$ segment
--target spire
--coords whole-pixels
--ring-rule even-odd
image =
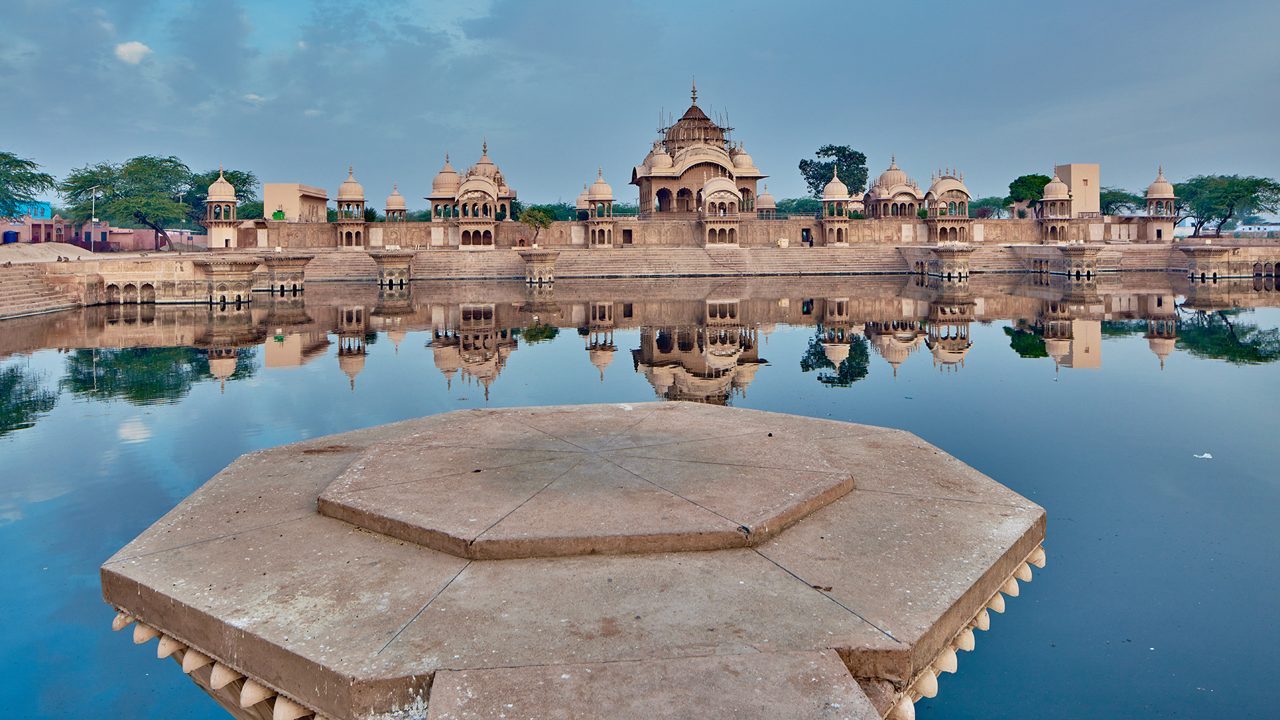
[[[347,179],[354,179],[353,172],[353,166],[349,164],[349,178]]]
[[[832,180],[835,181],[839,179],[838,176],[837,169],[838,169],[835,163],[833,163],[833,175]]]
[[[891,162],[890,169],[895,169],[897,168],[896,163],[896,154],[891,154]]]
[[[487,155],[487,138],[485,138],[482,143],[482,155],[488,156]]]
[[[691,92],[691,96],[692,104],[695,105],[697,104],[697,96],[696,81],[696,77],[692,80]]]

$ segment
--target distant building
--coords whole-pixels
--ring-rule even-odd
[[[51,220],[54,216],[51,203],[42,201],[37,201],[28,203],[18,203],[16,217],[30,216],[32,218],[38,220]]]

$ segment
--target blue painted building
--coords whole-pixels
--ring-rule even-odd
[[[51,203],[42,201],[37,201],[30,203],[21,203],[17,205],[17,212],[18,218],[28,214],[32,219],[52,219],[53,213]]]

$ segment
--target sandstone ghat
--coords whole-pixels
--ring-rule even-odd
[[[469,252],[436,249],[412,251],[315,250],[304,254],[264,250],[254,253],[243,251],[208,253],[126,255],[77,253],[69,262],[36,262],[0,266],[0,319],[99,304],[249,302],[256,292],[301,292],[305,281],[366,281],[398,283],[409,281],[524,279],[525,261],[516,249]],[[1010,273],[1065,275],[1144,271],[1169,272],[1200,280],[1253,277],[1280,262],[1280,245],[1156,244],[974,245],[872,245],[843,248],[683,248],[643,247],[602,250],[562,248],[553,271],[558,278],[647,278],[785,276],[928,275]]]

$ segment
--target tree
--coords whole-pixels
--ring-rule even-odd
[[[1196,176],[1182,183],[1175,184],[1175,194],[1179,197],[1178,209],[1180,217],[1189,217],[1193,219],[1193,236],[1200,236],[1205,227],[1212,227],[1215,233],[1222,232],[1237,216],[1261,213],[1273,213],[1280,210],[1280,183],[1268,178],[1217,175],[1213,176]]]
[[[1240,311],[1230,310],[1211,313],[1198,311],[1180,321],[1177,345],[1197,357],[1220,359],[1232,364],[1259,364],[1280,361],[1280,330],[1273,328],[1261,329],[1257,325],[1240,323],[1232,320]]]
[[[55,189],[55,179],[50,175],[39,171],[39,165],[32,160],[21,158],[12,153],[0,151],[0,218],[18,217],[23,206],[37,201],[36,196]]]
[[[207,353],[191,347],[170,347],[166,348],[124,348],[99,350],[83,349],[74,350],[67,357],[65,375],[59,386],[81,397],[101,400],[121,399],[136,405],[148,405],[160,402],[171,402],[186,396],[197,382],[213,378],[209,368]],[[236,369],[229,379],[238,379],[252,376],[255,370],[252,348],[237,351]]]
[[[800,362],[801,372],[810,372],[816,370],[835,370],[835,372],[819,372],[818,377],[819,382],[830,387],[848,387],[867,376],[869,369],[869,353],[867,339],[860,335],[853,335],[850,339],[850,352],[837,368],[826,355],[823,343],[823,331],[820,326],[810,341]]]
[[[1033,207],[1042,199],[1044,188],[1052,179],[1048,176],[1037,174],[1021,175],[1009,184],[1009,193],[1007,204],[1011,204],[1019,202],[1026,202]]]
[[[1100,191],[1100,210],[1103,215],[1117,215],[1127,211],[1134,211],[1143,207],[1145,203],[1145,197],[1117,188],[1103,187]]]
[[[1021,358],[1043,358],[1048,357],[1043,337],[1031,329],[1017,328],[1005,326],[1002,331],[1010,338],[1010,346]]]
[[[993,219],[1003,217],[1007,215],[1007,207],[1008,203],[1005,197],[990,196],[973,200],[969,204],[970,213],[972,217],[980,219]]]
[[[536,244],[538,235],[541,230],[549,228],[554,220],[552,216],[542,209],[536,206],[531,206],[520,213],[519,221],[532,229],[535,232],[530,244]]]
[[[206,214],[205,204],[208,188],[221,174],[235,189],[238,204],[236,216],[241,219],[253,219],[262,217],[261,202],[256,215],[252,217],[246,214],[248,204],[258,201],[259,180],[253,172],[233,169],[209,171],[192,175],[190,181],[191,187],[182,200],[191,207],[190,222],[193,226],[198,226],[205,220]]]
[[[799,169],[813,198],[820,198],[824,187],[832,178],[834,170],[852,193],[860,193],[865,189],[867,180],[866,155],[849,147],[827,144],[820,147],[815,154],[818,159],[802,159],[799,163]]]
[[[0,437],[16,430],[32,427],[39,417],[51,411],[56,404],[58,398],[56,393],[42,387],[38,377],[30,374],[19,364],[0,369]]]
[[[815,215],[821,211],[821,201],[811,198],[786,198],[776,201],[776,212],[782,215]]]
[[[152,229],[157,233],[156,249],[171,242],[164,226],[188,219],[193,209],[183,200],[192,187],[191,170],[176,157],[138,156],[118,165],[103,163],[76,169],[58,186],[72,207],[74,216],[81,220],[89,218],[92,198],[97,193],[99,213],[114,224],[122,226],[141,225]]]
[[[374,207],[366,206],[363,213],[364,222],[371,223],[379,222],[382,218]]]
[[[519,329],[519,334],[524,338],[527,343],[534,344],[555,339],[560,329],[553,324],[536,322],[531,324],[527,328]]]

